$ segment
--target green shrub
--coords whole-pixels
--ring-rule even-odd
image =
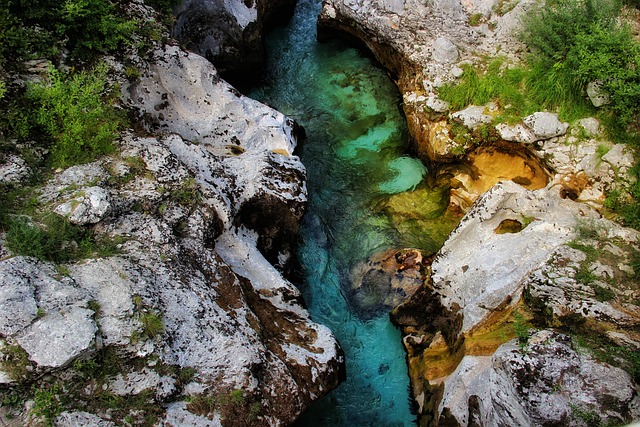
[[[18,345],[8,345],[4,344],[1,349],[2,353],[2,359],[0,359],[0,366],[4,372],[8,374],[11,379],[18,381],[24,379],[29,372],[30,364],[28,353],[23,348]]]
[[[43,260],[59,263],[97,256],[108,256],[117,253],[117,241],[105,240],[96,240],[90,230],[72,224],[56,215],[50,214],[42,220],[43,224],[34,224],[23,218],[15,218],[10,221],[6,236],[6,246],[13,252],[20,255],[30,256]]]
[[[51,154],[53,165],[59,167],[65,167],[94,160],[97,156],[111,152],[113,148],[113,142],[123,122],[113,106],[103,99],[103,94],[106,84],[106,66],[100,65],[91,71],[78,73],[67,76],[56,70],[51,70],[49,85],[33,85],[26,95],[36,107],[34,121],[52,140]]]
[[[28,0],[14,0],[0,5],[0,66],[15,66],[21,60],[45,57],[50,58],[57,56],[63,47],[70,50],[72,58],[85,60],[93,58],[96,54],[112,52],[130,41],[137,23],[120,16],[114,3],[109,0],[67,0],[63,1],[43,0],[38,1]]]
[[[50,385],[46,385],[41,388],[35,389],[34,394],[34,404],[31,411],[34,416],[44,418],[46,426],[53,426],[53,421],[64,409],[63,398],[64,396],[61,389],[58,385],[48,386]]]
[[[159,335],[163,332],[165,326],[162,317],[162,313],[155,311],[151,311],[144,313],[140,316],[140,320],[142,324],[143,333],[146,337],[150,338],[154,338]]]
[[[523,315],[519,312],[515,311],[513,315],[514,317],[513,328],[515,333],[518,340],[518,344],[523,348],[528,342],[530,329]]]
[[[616,125],[625,128],[632,122],[637,120],[640,109],[640,46],[633,38],[629,29],[617,21],[620,10],[619,4],[614,0],[563,0],[550,2],[533,13],[529,13],[525,18],[521,37],[533,52],[528,61],[534,72],[530,85],[541,85],[549,87],[550,91],[533,90],[534,93],[543,93],[550,96],[536,100],[549,108],[557,107],[565,103],[580,104],[584,102],[584,93],[587,83],[601,79],[605,91],[610,95],[612,116]]]

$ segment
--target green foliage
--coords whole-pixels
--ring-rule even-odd
[[[492,100],[504,108],[502,120],[516,121],[523,116],[546,109],[557,110],[563,120],[571,120],[594,114],[596,110],[585,97],[586,85],[593,81],[602,81],[603,89],[610,95],[611,105],[602,108],[603,122],[609,123],[609,132],[618,136],[629,133],[629,124],[640,125],[640,47],[628,28],[618,23],[619,8],[615,0],[549,0],[546,5],[526,15],[521,36],[532,52],[525,67],[504,68],[500,59],[491,61],[484,70],[468,66],[464,67],[464,73],[455,85],[444,85],[439,92],[440,97],[449,102],[454,109],[459,109],[471,104],[482,105]],[[637,135],[631,139],[639,140]]]
[[[98,256],[109,256],[117,253],[117,241],[107,240],[96,240],[90,230],[72,224],[56,215],[51,214],[43,218],[42,224],[38,225],[32,223],[23,218],[13,218],[9,224],[6,236],[6,246],[13,252],[20,255],[30,256],[43,260],[59,263]]]
[[[67,0],[62,3],[59,11],[64,25],[64,34],[68,38],[67,45],[75,57],[86,59],[97,53],[103,53],[112,52],[129,41],[136,26],[135,21],[127,20],[117,16],[114,4],[107,0]]]
[[[595,296],[598,301],[603,302],[609,301],[615,299],[616,295],[614,291],[610,288],[599,285],[595,285],[594,290]]]
[[[164,323],[162,317],[163,317],[161,312],[151,310],[141,314],[140,319],[142,325],[143,333],[146,337],[150,338],[154,338],[159,335],[164,331]]]
[[[182,182],[179,188],[173,191],[171,195],[171,199],[177,203],[182,205],[188,207],[194,206],[199,203],[202,197],[199,187],[197,183],[193,177],[189,177]]]
[[[530,72],[524,68],[518,67],[509,68],[503,66],[505,60],[498,58],[489,62],[484,71],[469,65],[462,65],[464,73],[456,83],[442,86],[439,90],[439,96],[444,100],[450,103],[453,109],[461,109],[471,104],[476,105],[483,105],[490,101],[496,101],[502,107],[507,118],[518,118],[536,111],[536,107],[525,94],[525,84]]]
[[[112,52],[130,41],[133,32],[136,27],[136,23],[121,16],[113,2],[109,0],[67,0],[63,1],[45,0],[36,1],[30,0],[4,1],[0,7],[0,66],[14,66],[21,60],[45,57],[52,58],[58,55],[62,48],[67,48],[71,53],[72,58],[85,60],[93,58],[96,54]]]
[[[261,412],[261,406],[258,401],[251,403],[251,396],[241,389],[234,389],[227,393],[221,393],[217,395],[197,395],[189,396],[187,407],[191,412],[204,415],[210,415],[216,412],[220,413],[225,425],[238,426],[254,426]]]
[[[41,388],[35,389],[34,394],[34,405],[31,411],[34,416],[44,418],[46,426],[53,426],[53,421],[64,409],[63,394],[61,388],[57,385],[46,385]]]
[[[480,25],[483,21],[484,16],[483,15],[482,13],[474,13],[469,17],[469,21],[468,22],[470,26],[476,26]]]
[[[145,2],[151,6],[159,12],[166,15],[172,15],[173,9],[181,3],[181,0],[148,0]]]
[[[18,345],[10,345],[4,344],[1,349],[2,355],[2,359],[0,359],[0,365],[3,371],[7,373],[12,380],[21,380],[25,378],[29,371],[30,363],[28,355],[24,349]]]
[[[122,121],[115,109],[102,98],[106,83],[106,67],[101,65],[88,72],[82,72],[67,76],[56,70],[51,70],[49,85],[35,85],[30,88],[27,96],[37,107],[34,120],[52,140],[51,154],[54,166],[65,167],[94,160],[97,156],[111,152],[113,148],[113,141],[122,125]]]
[[[530,329],[523,315],[520,312],[516,311],[513,314],[514,318],[513,327],[515,333],[518,340],[518,344],[523,348],[528,342]]]
[[[640,165],[636,164],[629,173],[633,178],[633,182],[628,192],[613,191],[608,196],[605,205],[615,211],[619,216],[624,225],[638,229],[640,229]]]
[[[555,107],[565,102],[579,104],[584,102],[584,91],[588,83],[597,80],[602,81],[604,90],[608,93],[611,99],[610,111],[615,125],[625,129],[632,122],[637,122],[640,111],[640,45],[633,39],[631,31],[617,21],[620,10],[619,4],[613,0],[563,0],[550,3],[534,13],[528,13],[525,19],[522,40],[534,51],[529,61],[534,70],[535,84],[552,85],[557,94],[540,100],[548,107]]]

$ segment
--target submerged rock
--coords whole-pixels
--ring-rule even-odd
[[[367,260],[353,267],[350,273],[350,282],[352,286],[352,300],[356,305],[362,317],[369,318],[383,311],[388,311],[401,303],[411,296],[423,283],[426,278],[426,269],[428,265],[428,261],[419,250],[411,249],[403,249],[401,250],[389,250],[374,255]]]

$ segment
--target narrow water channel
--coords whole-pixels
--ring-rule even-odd
[[[308,171],[309,205],[301,227],[298,255],[303,278],[299,284],[314,320],[330,327],[345,350],[347,365],[347,381],[303,415],[299,426],[413,426],[416,418],[411,411],[408,374],[399,332],[390,324],[387,309],[373,315],[360,313],[349,297],[349,270],[375,253],[390,248],[415,247],[431,252],[438,249],[454,223],[441,220],[446,203],[443,191],[429,187],[425,179],[427,171],[419,160],[406,156],[407,132],[397,89],[384,72],[362,53],[337,41],[324,44],[316,43],[316,23],[322,0],[299,0],[295,15],[287,27],[275,30],[268,39],[268,77],[263,85],[248,95],[269,104],[298,121],[306,129],[307,139],[301,146],[299,154]]]

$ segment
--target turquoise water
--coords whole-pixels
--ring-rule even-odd
[[[404,155],[407,142],[406,124],[399,108],[401,102],[396,88],[384,72],[358,51],[337,42],[322,44],[316,42],[316,18],[320,10],[320,0],[300,0],[295,15],[287,28],[276,30],[268,40],[269,61],[268,76],[264,85],[249,94],[294,118],[306,129],[307,139],[300,147],[300,155],[308,173],[309,205],[301,227],[298,255],[303,277],[300,286],[314,320],[330,327],[344,348],[347,364],[347,381],[303,415],[299,426],[415,426],[415,416],[411,413],[408,393],[409,379],[400,334],[389,322],[387,311],[375,316],[359,316],[349,299],[349,269],[375,252],[394,247],[402,247],[407,238],[382,206],[393,196],[425,186],[426,169],[420,161]]]

